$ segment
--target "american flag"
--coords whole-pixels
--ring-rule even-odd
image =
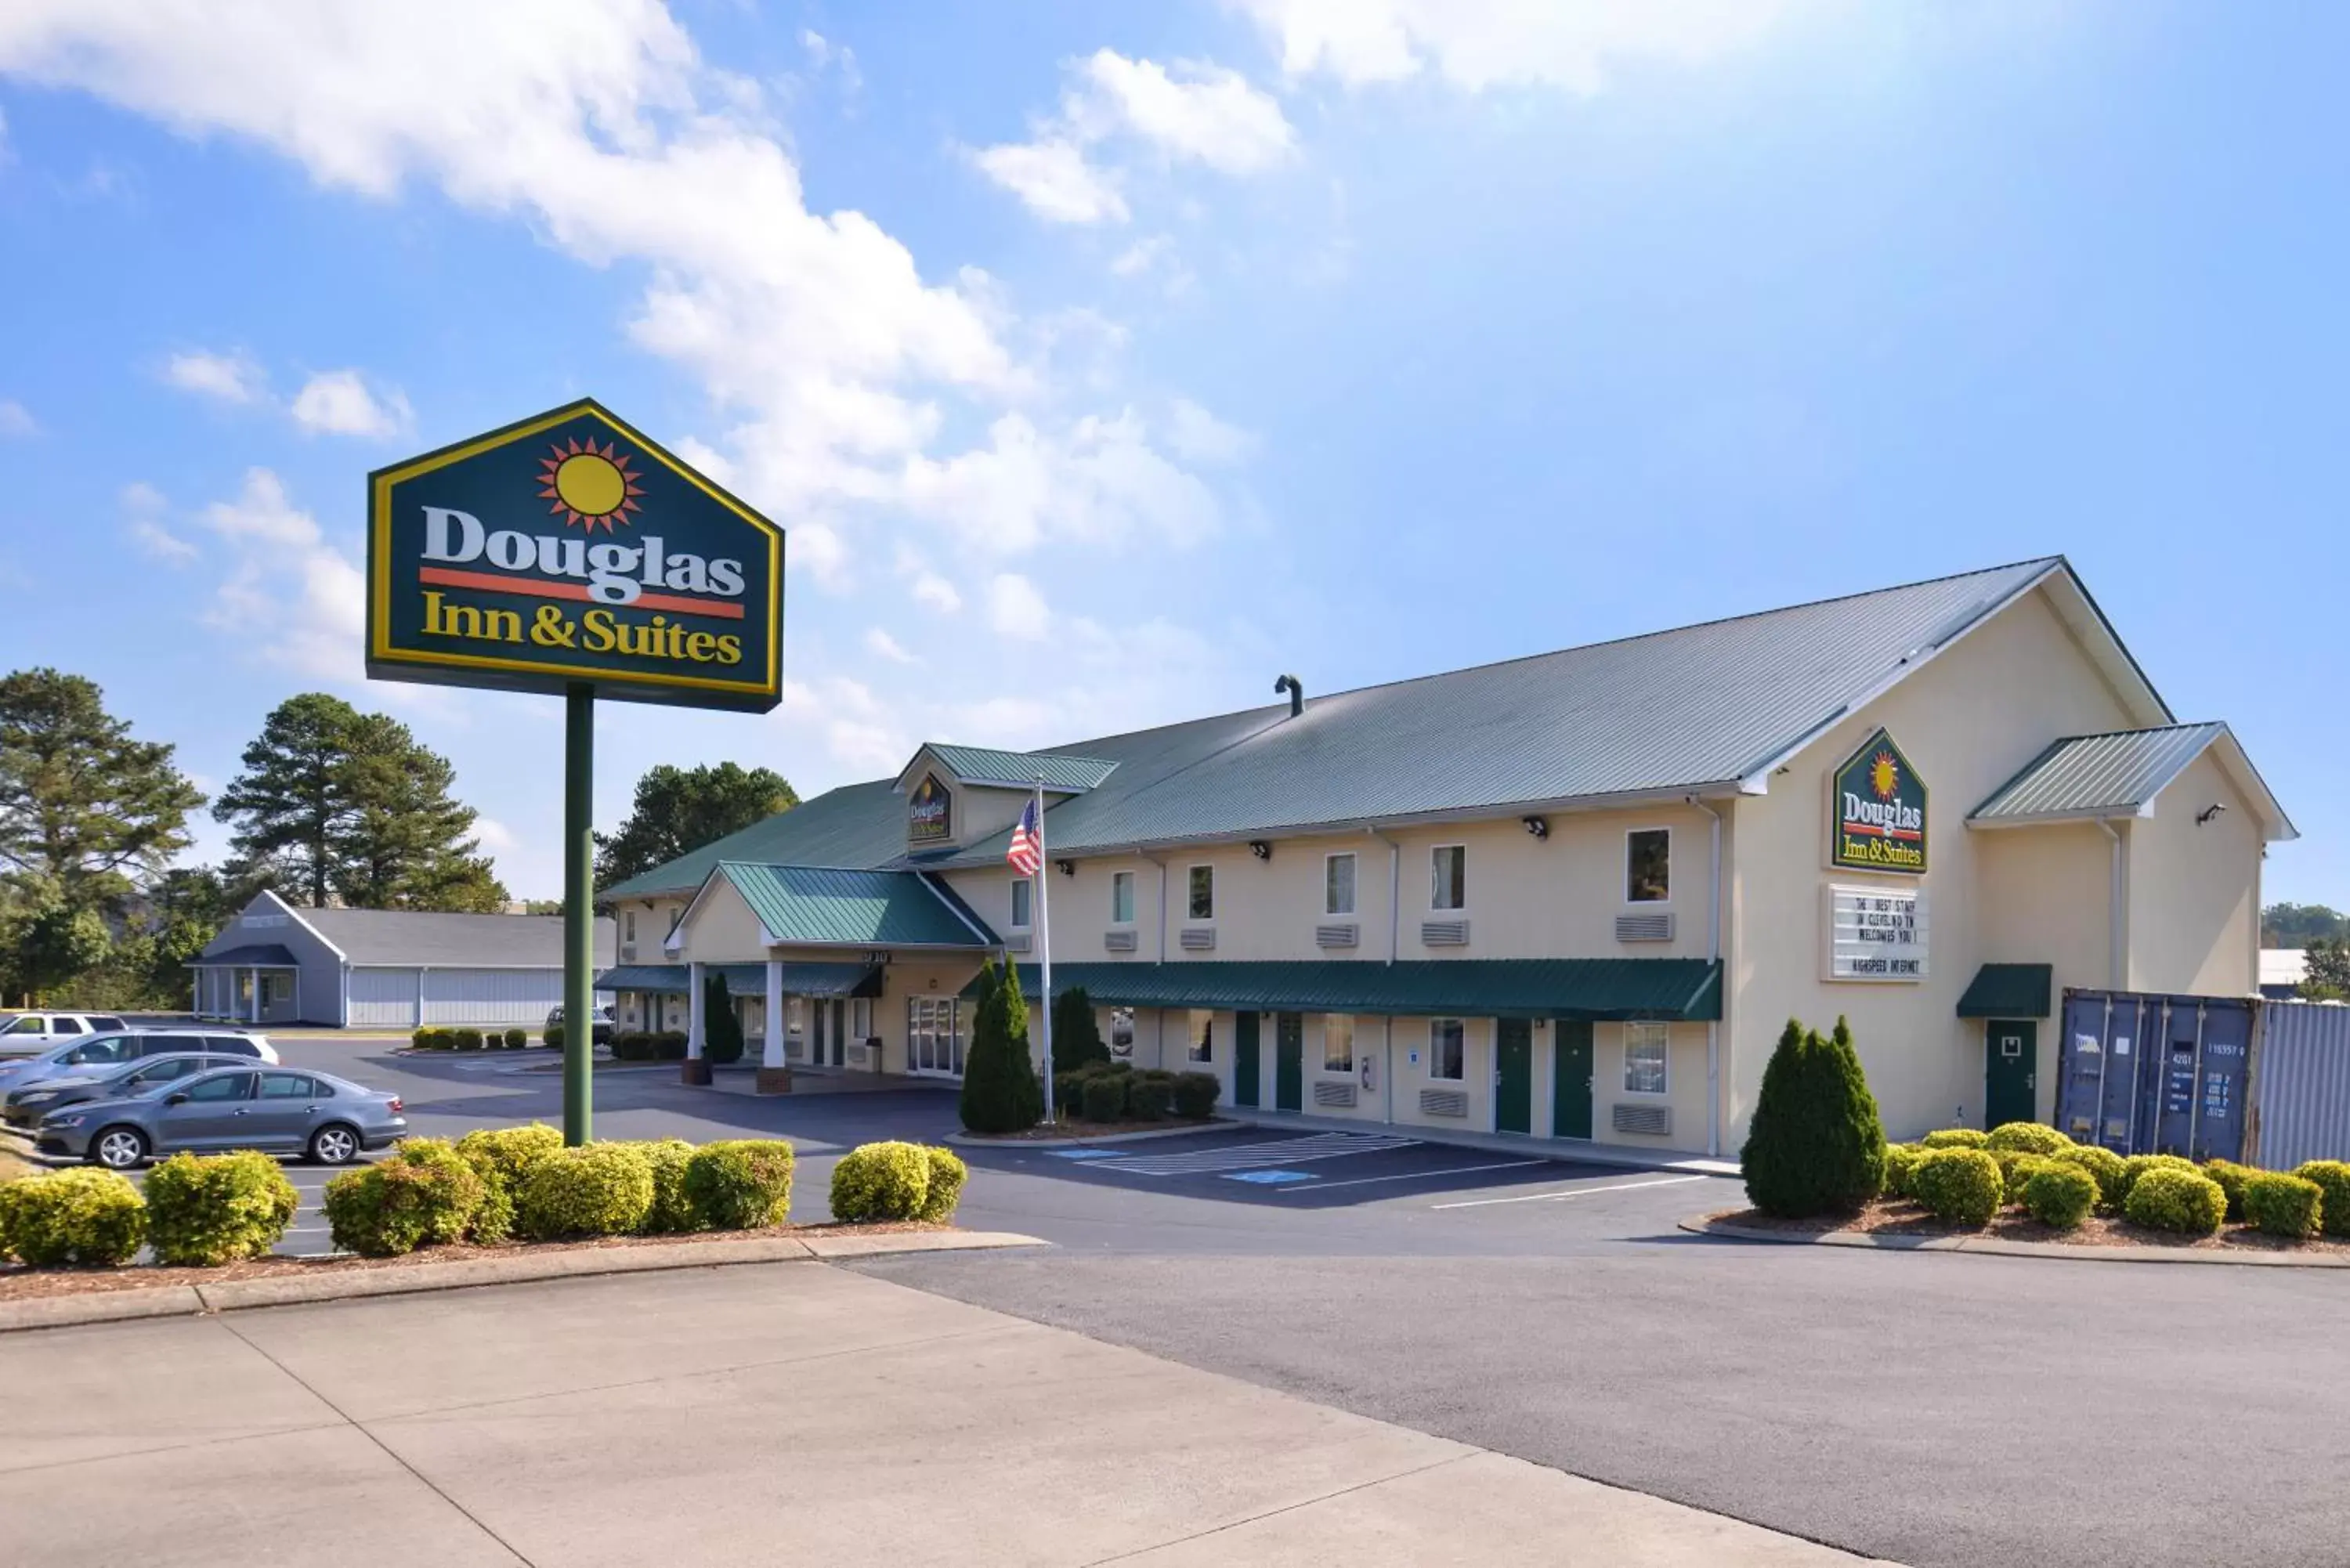
[[[1041,867],[1041,833],[1035,801],[1032,798],[1025,807],[1010,842],[1006,858],[1009,865],[1021,875],[1034,877]]]

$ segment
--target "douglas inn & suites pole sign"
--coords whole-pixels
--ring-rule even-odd
[[[591,810],[593,705],[596,697],[763,713],[780,701],[784,531],[591,400],[585,400],[377,471],[369,476],[366,664],[370,678],[561,695],[567,701],[566,792],[566,1137],[574,1144],[589,1137],[593,946]]]

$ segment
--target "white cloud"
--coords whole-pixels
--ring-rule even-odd
[[[1003,144],[979,150],[970,156],[982,171],[1018,197],[1035,215],[1052,222],[1080,224],[1127,220],[1130,214],[1113,175],[1089,162],[1077,143],[1055,135],[1034,142]]]
[[[1787,0],[1233,0],[1253,16],[1279,47],[1284,69],[1294,75],[1323,71],[1351,86],[1402,80],[1431,68],[1455,86],[1474,91],[1495,86],[1544,86],[1589,96],[1603,89],[1611,70],[1643,59],[1693,66],[1745,47],[1773,26],[1791,7]]]
[[[163,367],[163,379],[175,388],[233,404],[250,404],[263,396],[266,389],[266,376],[258,364],[244,351],[218,354],[203,351],[192,351],[172,355]],[[0,32],[0,45],[5,45],[5,32]]]
[[[288,409],[296,422],[309,431],[381,439],[403,433],[411,427],[413,416],[406,397],[396,387],[376,394],[355,369],[316,373],[305,383]]]
[[[1048,609],[1043,596],[1032,581],[1017,573],[996,574],[988,586],[988,616],[991,628],[1001,636],[1020,640],[1041,640],[1049,634]]]
[[[1066,67],[1070,79],[1057,116],[1041,120],[1031,141],[992,146],[972,154],[977,166],[1047,221],[1081,224],[1128,219],[1118,174],[1089,159],[1087,150],[1113,140],[1130,140],[1170,161],[1192,161],[1230,174],[1253,174],[1287,160],[1295,152],[1296,135],[1274,99],[1251,86],[1239,73],[1204,62],[1178,61],[1172,68],[1148,59],[1131,59],[1106,48]]]
[[[903,646],[884,628],[874,627],[868,629],[863,639],[865,648],[877,656],[893,663],[903,665],[912,665],[920,662],[919,659]]]
[[[264,658],[309,677],[355,682],[363,675],[364,578],[357,565],[328,543],[317,520],[295,505],[276,472],[257,466],[248,471],[239,495],[207,506],[203,521],[228,545],[234,564],[203,617],[206,623]]]
[[[837,675],[810,682],[786,679],[777,717],[798,727],[814,727],[822,734],[829,755],[861,777],[894,774],[915,748],[903,729],[884,718],[882,705],[865,683]]]
[[[483,849],[494,855],[508,854],[520,846],[519,837],[501,821],[486,815],[477,815],[472,826],[472,834]]]
[[[123,487],[119,498],[125,514],[127,531],[144,554],[174,568],[192,562],[200,553],[194,545],[172,532],[164,521],[169,503],[160,491],[142,482],[134,482]]]
[[[1168,444],[1180,458],[1203,464],[1227,464],[1243,460],[1253,451],[1257,441],[1251,433],[1222,421],[1191,400],[1178,397],[1171,405]]]
[[[22,439],[37,434],[40,427],[29,410],[20,402],[14,400],[0,400],[0,438]]]
[[[1113,545],[1137,542],[1180,545],[1192,544],[1216,531],[1221,514],[1215,497],[1194,475],[1167,461],[1149,441],[1143,422],[1128,410],[1115,418],[1087,416],[1061,433],[1046,431],[1018,411],[1001,416],[990,429],[988,443],[941,462],[918,456],[910,462],[903,483],[906,504],[960,535],[974,554],[1003,555],[1030,551],[1052,537]]]

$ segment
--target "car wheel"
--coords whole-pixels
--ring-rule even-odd
[[[116,1127],[102,1130],[92,1141],[89,1147],[91,1159],[107,1168],[120,1171],[133,1168],[144,1159],[148,1152],[148,1140],[136,1127]]]
[[[311,1137],[308,1147],[309,1158],[314,1162],[326,1165],[341,1165],[350,1162],[360,1151],[360,1139],[349,1127],[337,1124],[322,1127]]]

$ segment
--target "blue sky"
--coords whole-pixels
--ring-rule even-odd
[[[560,714],[552,701],[369,684],[359,675],[356,556],[369,468],[586,393],[707,463],[791,531],[785,705],[765,719],[611,706],[600,722],[599,815],[614,821],[644,765],[727,757],[778,767],[805,792],[891,771],[920,739],[1035,745],[1264,701],[1282,670],[1323,691],[2061,550],[2182,717],[2229,719],[2306,836],[2272,854],[2269,895],[2350,904],[2340,727],[2314,702],[2338,632],[2349,230],[2336,76],[2350,14],[2322,5],[1882,5],[1854,0],[1659,0],[1638,7],[1347,0],[943,7],[635,0],[19,0],[0,16],[0,444],[5,659],[78,670],[213,789],[276,701],[318,686],[397,712],[448,755],[516,895],[555,893]]]

